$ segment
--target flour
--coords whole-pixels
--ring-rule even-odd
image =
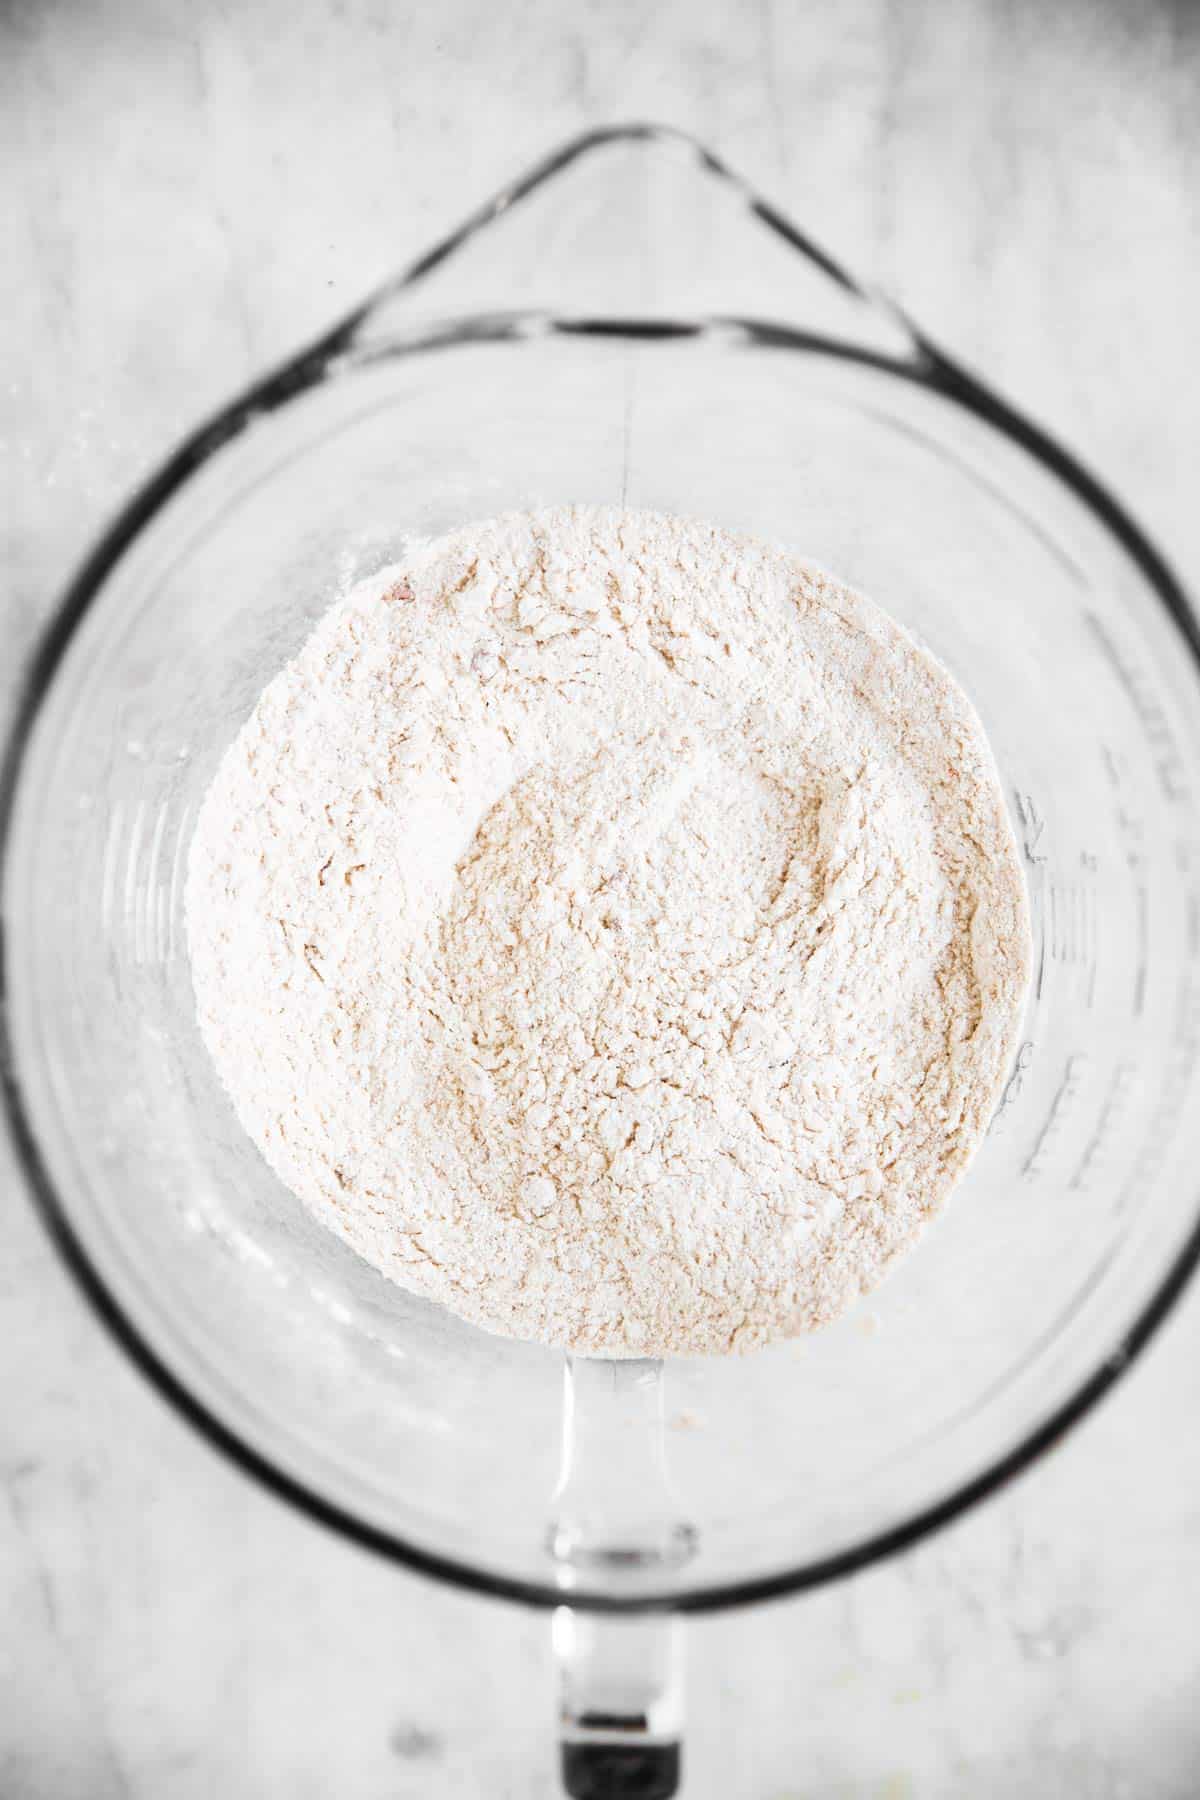
[[[984,1133],[1013,1048],[1029,972],[1026,895],[995,769],[976,716],[947,673],[874,606],[784,551],[692,521],[579,507],[503,518],[428,543],[333,606],[295,661],[271,683],[218,769],[191,848],[186,909],[200,1027],[243,1125],[286,1184],[353,1247],[392,1278],[492,1330],[611,1355],[739,1351],[822,1324],[878,1281],[955,1186]]]

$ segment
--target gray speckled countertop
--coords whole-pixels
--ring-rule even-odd
[[[547,146],[585,123],[651,115],[694,129],[1073,444],[1125,494],[1194,582],[1200,572],[1200,423],[1195,372],[1200,296],[1200,10],[1188,3],[850,0],[844,6],[576,0],[555,7],[452,0],[414,9],[375,0],[267,0],[255,7],[19,0],[0,9],[0,175],[6,204],[0,272],[0,597],[5,627],[4,692],[65,575],[111,507],[186,427]],[[100,1333],[49,1250],[5,1146],[0,1224],[0,1794],[7,1800],[376,1800],[543,1800],[554,1792],[546,1622],[394,1573],[312,1527],[252,1488],[170,1415]],[[697,1624],[692,1631],[691,1800],[1111,1800],[1188,1800],[1200,1790],[1200,1291],[1194,1292],[1116,1395],[1047,1462],[992,1504],[904,1559],[815,1597]]]

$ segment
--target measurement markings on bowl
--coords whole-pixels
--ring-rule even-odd
[[[1184,932],[1185,954],[1190,962],[1200,959],[1200,888],[1196,885],[1195,877],[1200,856],[1200,846],[1194,838],[1178,838],[1175,845],[1175,867],[1184,885],[1184,899],[1185,911]]]
[[[1047,891],[1049,918],[1047,929],[1050,960],[1077,972],[1085,1006],[1091,1010],[1095,1002],[1099,965],[1098,904],[1094,880],[1100,859],[1085,849],[1079,856],[1080,879],[1059,884],[1050,880]]]
[[[1176,1128],[1183,1114],[1200,1054],[1200,988],[1188,977],[1180,986],[1172,1027],[1169,1058],[1156,1105],[1151,1113],[1149,1125],[1130,1172],[1117,1198],[1115,1212],[1121,1214],[1161,1175],[1168,1162]]]
[[[1132,1009],[1135,1018],[1144,1012],[1149,966],[1149,897],[1145,843],[1145,818],[1130,793],[1125,758],[1108,744],[1101,745],[1105,769],[1114,792],[1116,825],[1124,862],[1133,884],[1135,958]]]
[[[1046,851],[1042,842],[1044,835],[1046,822],[1033,796],[1020,790],[1014,790],[1016,807],[1022,828],[1022,847],[1027,862],[1032,866],[1044,865],[1046,861]]]
[[[1085,1052],[1077,1051],[1068,1055],[1063,1076],[1051,1102],[1045,1121],[1021,1170],[1022,1179],[1035,1180],[1045,1172],[1062,1137],[1067,1120],[1074,1107],[1084,1083],[1084,1077],[1090,1065],[1090,1059]]]
[[[988,1130],[988,1137],[1002,1129],[1004,1117],[1019,1097],[1024,1086],[1025,1078],[1033,1062],[1035,1043],[1031,1038],[1021,1043],[1015,1058],[1012,1072],[1003,1090]]]
[[[1094,613],[1085,613],[1085,621],[1130,700],[1150,750],[1154,768],[1164,797],[1172,804],[1189,801],[1190,790],[1185,771],[1186,765],[1167,711],[1151,677],[1139,668],[1128,651],[1117,645],[1108,627]]]
[[[1080,850],[1080,867],[1084,877],[1088,899],[1087,906],[1088,937],[1085,948],[1085,978],[1086,982],[1085,1003],[1089,1010],[1094,1007],[1099,967],[1099,908],[1094,881],[1099,868],[1099,856],[1088,850]]]
[[[1132,1062],[1120,1062],[1113,1071],[1090,1138],[1067,1187],[1071,1192],[1084,1191],[1096,1170],[1102,1171],[1109,1148],[1116,1139],[1127,1113],[1130,1101],[1137,1089],[1137,1068]]]
[[[1053,961],[1081,970],[1086,1004],[1090,1007],[1094,998],[1098,960],[1098,934],[1096,893],[1090,877],[1097,865],[1097,859],[1084,851],[1079,859],[1083,878],[1060,885],[1051,881],[1048,888],[1049,910],[1049,955]]]

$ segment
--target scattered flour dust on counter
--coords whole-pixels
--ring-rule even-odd
[[[191,847],[186,908],[199,1022],[245,1129],[286,1184],[363,1256],[396,1280],[492,1330],[607,1355],[712,1353],[751,1348],[831,1321],[911,1244],[964,1171],[986,1128],[1015,1042],[1030,963],[1025,890],[996,771],[976,715],[948,674],[874,606],[787,552],[695,521],[583,507],[503,517],[424,544],[334,605],[299,655],[270,685],[218,768]]]

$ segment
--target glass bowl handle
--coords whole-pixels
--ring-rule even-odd
[[[554,1614],[553,1637],[559,1683],[560,1772],[564,1791],[575,1800],[616,1800],[636,1796],[641,1800],[670,1800],[679,1790],[682,1766],[684,1622],[675,1615],[643,1615],[630,1618],[586,1613],[563,1606]]]
[[[565,1603],[554,1614],[553,1639],[559,1683],[561,1773],[566,1792],[577,1800],[601,1800],[602,1796],[639,1796],[643,1800],[669,1800],[680,1784],[683,1711],[683,1627],[680,1618],[659,1610],[637,1610],[640,1600],[696,1553],[696,1533],[684,1520],[668,1479],[665,1450],[662,1363],[650,1360],[605,1360],[569,1357],[565,1367],[562,1470],[554,1499],[549,1541]],[[602,1596],[612,1610],[569,1604],[572,1591]]]

